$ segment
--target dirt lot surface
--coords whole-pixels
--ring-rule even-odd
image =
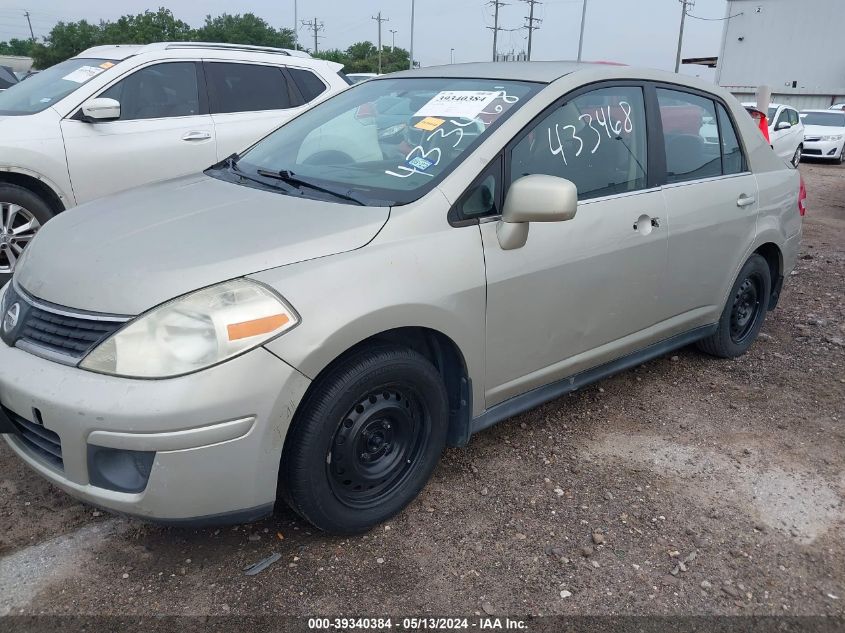
[[[688,348],[507,421],[473,438],[468,449],[450,449],[422,496],[396,519],[365,536],[343,539],[317,534],[287,511],[254,525],[203,530],[164,528],[113,517],[76,502],[25,468],[4,445],[0,446],[0,613],[396,615],[549,614],[845,614],[845,428],[845,167],[805,163],[801,168],[810,193],[801,258],[795,274],[789,277],[779,308],[767,317],[762,338],[744,358],[718,361]],[[242,569],[275,552],[282,558],[258,576],[246,577]]]

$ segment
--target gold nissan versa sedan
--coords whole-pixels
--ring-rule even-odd
[[[740,103],[716,86],[678,75],[617,66],[563,63],[459,64],[392,74],[359,84],[306,111],[253,146],[196,175],[138,188],[64,212],[46,225],[30,243],[1,299],[0,398],[6,441],[22,460],[70,495],[111,510],[165,523],[248,522],[269,513],[280,498],[316,527],[339,534],[363,531],[399,512],[426,484],[446,444],[465,445],[474,432],[601,378],[693,342],[713,356],[737,357],[751,346],[796,259],[802,227],[799,173],[776,156]]]

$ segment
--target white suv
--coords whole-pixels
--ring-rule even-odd
[[[0,285],[40,226],[59,211],[120,190],[200,171],[231,154],[245,148],[304,109],[348,86],[340,64],[314,59],[299,51],[226,44],[190,43],[147,44],[93,47],[0,93]]]

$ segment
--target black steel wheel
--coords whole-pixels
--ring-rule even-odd
[[[314,382],[299,407],[286,440],[280,467],[280,495],[300,516],[324,531],[340,534],[351,534],[365,531],[395,515],[414,499],[430,477],[445,446],[448,427],[448,396],[440,374],[428,359],[411,349],[386,344],[352,353],[338,361]]]
[[[326,459],[326,469],[333,492],[341,502],[352,507],[364,508],[371,507],[400,486],[418,462],[427,445],[432,425],[430,413],[411,384],[386,384],[366,395],[348,411],[339,425]]]
[[[771,273],[768,262],[759,254],[755,254],[750,257],[742,268],[732,288],[715,332],[697,344],[702,351],[715,356],[729,358],[744,354],[757,337],[765,318],[771,293]]]

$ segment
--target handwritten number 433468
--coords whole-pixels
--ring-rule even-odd
[[[616,138],[623,133],[630,134],[633,130],[633,123],[631,117],[632,108],[628,102],[620,101],[617,108],[622,111],[622,118],[614,120],[611,106],[597,108],[593,114],[585,113],[578,117],[580,121],[585,122],[585,126],[582,126],[582,134],[588,134],[587,142],[592,143],[591,154],[595,153],[600,146],[605,135],[610,139]],[[556,123],[548,128],[548,135],[550,151],[554,155],[560,155],[564,164],[568,164],[562,141],[561,134],[569,129],[573,140],[578,142],[578,147],[574,157],[579,157],[585,148],[585,142],[574,125],[562,125]],[[591,129],[592,133],[587,133],[586,128]],[[553,139],[553,132],[556,143],[556,148]],[[593,133],[595,137],[593,142]]]

